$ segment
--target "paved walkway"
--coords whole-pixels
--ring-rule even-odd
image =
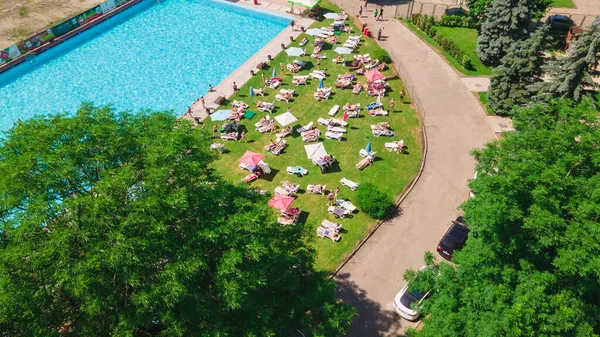
[[[423,253],[428,250],[434,252],[440,238],[459,213],[457,208],[468,196],[467,180],[473,176],[474,161],[469,153],[472,149],[481,147],[495,137],[473,94],[468,90],[448,64],[435,52],[400,23],[393,20],[375,23],[372,17],[376,4],[369,3],[367,22],[375,32],[381,26],[385,26],[384,35],[388,37],[379,44],[390,52],[395,65],[410,91],[413,101],[422,115],[428,139],[428,151],[424,171],[414,188],[401,205],[397,216],[382,225],[349,262],[342,268],[337,276],[339,297],[356,305],[360,316],[356,320],[348,336],[395,336],[402,333],[405,328],[415,325],[400,318],[391,306],[394,296],[405,284],[402,275],[407,268],[417,269],[423,265]],[[355,0],[334,0],[349,13],[356,15],[359,3]],[[385,13],[393,14],[394,8],[385,8]]]

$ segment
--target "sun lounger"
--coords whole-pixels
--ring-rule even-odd
[[[335,35],[333,36],[331,36],[326,39],[326,40],[329,44],[333,44],[332,45],[337,43],[337,38],[339,38]]]
[[[289,101],[292,97],[292,95],[286,94],[282,94],[280,93],[275,96],[276,100],[280,101],[284,101],[289,103]]]
[[[331,92],[329,91],[318,90],[314,93],[314,97],[318,100],[328,100],[330,96]]]
[[[325,133],[325,137],[329,139],[335,139],[339,141],[341,141],[342,137],[343,137],[343,133],[333,132],[329,132],[329,131]]]
[[[328,155],[323,157],[312,159],[313,164],[318,165],[320,168],[322,172],[324,172],[328,170],[335,162],[335,157],[331,156],[332,155]]]
[[[292,84],[295,86],[302,85],[306,85],[309,77],[310,76],[306,75],[304,76],[294,76],[292,80]]]
[[[335,218],[342,218],[351,213],[351,212],[347,210],[340,207],[333,206],[329,206],[328,208],[328,212],[331,214],[333,214],[337,217]]]
[[[395,136],[395,132],[392,131],[387,128],[379,127],[371,124],[372,134],[377,137],[382,136],[392,137]]]
[[[360,186],[360,183],[357,183],[350,180],[346,178],[342,178],[340,182],[341,184],[350,188],[353,190],[354,190]]]
[[[302,136],[302,140],[305,142],[317,142],[319,139],[319,133],[311,133]]]
[[[329,125],[335,126],[339,126],[344,127],[348,126],[348,123],[342,119],[337,118],[333,118],[329,121]]]
[[[256,88],[254,89],[253,90],[255,95],[258,96],[264,97],[265,92],[265,88]]]
[[[373,156],[367,156],[357,163],[356,166],[357,169],[361,170],[367,167],[368,166],[372,165],[374,158]]]
[[[385,146],[388,151],[392,152],[392,151],[400,153],[404,152],[405,146],[404,147],[404,142],[405,141],[401,140],[396,142],[385,143]]]
[[[285,180],[286,181],[282,181],[282,188],[289,192],[290,193],[297,193],[301,185],[292,183],[291,181]]]
[[[282,214],[290,216],[293,216],[297,218],[300,214],[302,212],[301,209],[297,208],[289,208],[285,210],[282,210],[281,212]]]
[[[369,114],[372,116],[387,116],[388,114],[388,113],[385,109],[379,108],[378,109],[370,110],[369,109]]]
[[[224,151],[224,145],[220,143],[214,143],[210,145],[210,150],[216,150],[220,153],[223,153]]]
[[[276,133],[276,137],[281,138],[283,138],[287,136],[292,134],[292,130],[293,130],[291,126],[289,126],[280,131],[281,132]]]
[[[382,105],[376,102],[373,102],[366,106],[366,109],[369,110],[374,110],[382,107]]]
[[[360,41],[361,37],[362,36],[356,35],[354,36],[349,36],[347,39],[347,41]]]
[[[235,140],[237,141],[238,136],[238,132],[233,132],[229,133],[221,133],[220,138],[223,140]]]
[[[274,193],[277,194],[287,196],[289,196],[293,194],[283,188],[279,186],[278,186],[274,189]]]
[[[350,201],[346,199],[339,198],[336,200],[336,204],[342,208],[350,212],[354,212],[356,209],[356,208]]]
[[[232,107],[237,109],[238,108],[243,107],[241,108],[245,109],[249,107],[248,104],[247,104],[242,101],[234,100],[232,103]]]
[[[327,131],[331,132],[340,133],[346,133],[347,131],[347,129],[340,127],[333,126],[328,124]]]
[[[319,194],[324,195],[326,190],[326,185],[322,185],[318,184],[319,185],[307,185],[307,187],[306,191],[309,193],[315,194]]]
[[[335,116],[339,110],[340,108],[340,106],[338,105],[334,105],[330,110],[328,113],[328,115],[333,116]]]
[[[366,69],[370,69],[374,68],[379,64],[379,60],[377,59],[376,59],[372,61],[367,64],[364,64],[364,66]]]
[[[358,104],[352,104],[354,105],[348,104],[344,105],[343,109],[347,112],[356,111],[360,111],[360,103],[356,103]]]
[[[362,84],[358,83],[353,87],[353,89],[352,93],[355,94],[359,94],[362,90]]]
[[[267,112],[272,113],[275,107],[274,103],[264,102],[259,101],[258,103],[257,101],[257,109],[262,112]]]
[[[286,147],[287,145],[285,140],[279,140],[271,150],[270,150],[272,154],[277,155],[281,154]]]
[[[310,77],[315,78],[321,80],[325,78],[326,77],[326,73],[324,71],[316,70],[314,71],[312,71],[309,75]]]
[[[319,226],[316,230],[317,235],[320,237],[325,238],[325,237],[329,238],[333,241],[336,242],[340,240],[340,235],[334,231],[327,229],[321,226]]]
[[[299,45],[302,46],[306,45],[308,42],[310,40],[306,37],[305,37],[300,41]]]
[[[357,47],[358,43],[358,42],[347,41],[344,45],[344,47],[352,49],[355,49]]]
[[[313,127],[313,122],[311,121],[306,125],[298,129],[297,128],[297,132],[301,134],[303,132],[311,130]]]
[[[268,88],[275,89],[280,86],[281,82],[279,81],[267,81],[267,83],[266,84],[270,87]]]
[[[321,225],[321,227],[337,232],[341,229],[342,225],[339,223],[333,222],[326,219],[323,219]]]
[[[256,123],[255,124],[255,125],[257,128],[262,126],[269,122],[270,120],[270,115],[269,117],[268,115],[264,117]]]
[[[260,172],[255,172],[248,174],[248,175],[241,179],[241,181],[246,182],[248,183],[253,181],[259,178],[260,176]]]
[[[282,216],[277,218],[277,223],[285,226],[286,225],[293,225],[296,223],[297,219],[296,217],[290,216]]]
[[[269,121],[260,127],[257,128],[257,131],[261,133],[263,133],[272,132],[276,130],[276,126],[274,122],[273,121]]]
[[[330,123],[331,119],[328,119],[318,118],[317,123],[323,125],[327,126],[331,124]]]
[[[299,176],[297,177],[301,177],[307,174],[308,174],[308,170],[305,169],[301,167],[297,166],[292,167],[288,166],[286,170],[288,174],[293,174]]]
[[[374,151],[368,152],[364,149],[360,149],[359,151],[359,155],[364,158],[364,157],[371,156],[375,156],[377,152]]]
[[[299,72],[301,69],[302,68],[298,65],[294,64],[287,64],[287,68],[289,72],[295,73]]]

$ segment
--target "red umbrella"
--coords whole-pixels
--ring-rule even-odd
[[[239,160],[240,163],[250,166],[257,166],[259,162],[263,159],[264,155],[257,153],[252,152],[250,151],[246,151],[245,153]]]
[[[268,203],[269,206],[283,211],[287,210],[295,199],[294,197],[279,195],[280,194],[275,194],[271,200]]]
[[[366,77],[368,82],[373,82],[380,79],[383,79],[384,77],[377,69],[373,69],[364,73],[365,77]]]

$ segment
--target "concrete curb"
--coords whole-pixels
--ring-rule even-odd
[[[421,121],[421,129],[423,138],[422,141],[422,157],[420,167],[418,172],[412,179],[408,187],[395,201],[395,207],[399,209],[401,204],[413,189],[424,171],[428,148],[427,133],[424,124],[424,119],[420,108],[416,102],[412,98],[410,102],[414,102]],[[360,249],[366,242],[385,222],[389,220],[389,216],[392,212],[391,210],[386,216],[375,225],[371,230],[356,246],[351,252],[340,264],[335,270],[328,275],[328,279],[332,279],[349,261]],[[411,91],[406,86],[406,90]],[[411,95],[408,97],[412,97],[412,93]]]

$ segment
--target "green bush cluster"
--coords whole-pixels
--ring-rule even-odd
[[[361,185],[356,194],[356,202],[358,207],[369,216],[376,219],[382,219],[394,205],[392,198],[388,195],[380,190],[374,184],[366,183]]]
[[[472,17],[468,16],[450,15],[443,15],[435,24],[439,26],[454,27],[479,28],[479,22]]]
[[[474,70],[474,64],[472,59],[467,55],[452,41],[443,36],[443,34],[439,33],[435,25],[437,24],[433,17],[431,16],[419,14],[413,14],[411,18],[412,23],[418,28],[428,35],[447,52],[459,63],[467,70]]]
[[[371,53],[371,57],[374,59],[376,59],[380,60],[380,62],[390,63],[392,62],[391,58],[389,54],[386,50],[380,49],[378,49]]]

